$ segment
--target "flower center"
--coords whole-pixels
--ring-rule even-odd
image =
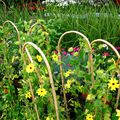
[[[112,83],[112,85],[115,85],[115,83]]]

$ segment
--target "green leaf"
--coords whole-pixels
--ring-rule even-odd
[[[114,64],[113,63],[110,67],[109,65],[107,72],[114,70],[116,69],[114,68],[116,68]]]

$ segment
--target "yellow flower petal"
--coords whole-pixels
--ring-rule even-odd
[[[26,99],[29,98],[31,98],[31,93],[29,92],[28,91],[25,95]]]
[[[43,88],[39,88],[36,93],[40,96],[45,96],[47,93],[47,91]]]
[[[89,101],[94,99],[96,97],[92,94],[88,94],[87,98],[85,99]]]
[[[40,62],[42,61],[42,57],[39,55],[36,56],[36,57],[39,63]]]
[[[87,120],[93,120],[93,115],[91,114],[87,114],[86,119]]]
[[[67,78],[68,77],[73,73],[72,70],[69,70],[63,75]]]
[[[33,72],[35,68],[33,64],[31,62],[28,66],[27,64],[26,71],[29,73]]]
[[[54,55],[53,53],[52,58],[54,61],[58,61],[58,57],[55,53]]]
[[[118,80],[117,80],[114,78],[113,77],[110,81],[109,79],[108,88],[110,88],[111,91],[115,90],[120,87],[119,86]]]
[[[48,116],[46,119],[47,120],[53,120],[53,118]]]
[[[69,83],[65,84],[65,89],[69,89],[71,85],[72,84],[67,84]]]
[[[117,115],[116,116],[120,117],[120,110],[118,109],[116,109]]]

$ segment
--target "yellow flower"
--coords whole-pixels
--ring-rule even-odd
[[[36,56],[36,57],[39,63],[40,62],[42,61],[42,57],[39,55]]]
[[[36,93],[41,96],[45,96],[47,93],[47,91],[43,88],[39,88]]]
[[[93,115],[89,114],[87,114],[86,119],[87,120],[93,120]]]
[[[73,81],[70,79],[68,81],[67,79],[67,84],[72,84]]]
[[[85,109],[85,114],[86,114],[90,111],[88,109]]]
[[[64,74],[66,78],[70,76],[71,73],[72,75],[72,70],[69,70]]]
[[[112,89],[110,90],[112,91],[117,89],[115,88],[119,88],[119,85],[118,80],[117,80],[113,78],[110,80],[109,79],[108,88]]]
[[[26,71],[29,73],[33,72],[35,68],[33,64],[31,62],[28,66],[27,64]]]
[[[67,84],[69,83],[65,84],[65,89],[69,89],[71,85],[72,84]]]
[[[48,32],[44,32],[42,33],[44,36],[48,36],[50,34]]]
[[[83,92],[83,87],[84,89],[83,85],[82,85],[78,87],[80,92]]]
[[[116,116],[120,117],[120,110],[118,109],[116,109],[117,115]]]
[[[26,99],[29,98],[31,98],[31,93],[29,92],[28,91],[25,95]]]
[[[54,55],[53,53],[52,58],[54,61],[58,61],[58,57],[55,53]]]
[[[96,97],[92,94],[88,94],[86,100],[88,100],[89,101],[94,99]]]
[[[73,78],[66,81],[68,82],[65,84],[65,89],[69,89],[71,85],[75,80]]]
[[[53,118],[48,116],[46,119],[47,120],[53,120]]]

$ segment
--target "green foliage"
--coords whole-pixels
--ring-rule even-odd
[[[113,8],[114,18],[110,15],[105,16],[101,14],[97,17],[91,13],[96,13],[96,11],[103,13],[109,9],[104,7],[101,9],[81,6],[81,9],[78,10],[79,6],[73,6],[66,8],[56,7],[52,9],[55,13],[58,9],[56,16],[47,16],[46,21],[38,19],[39,15],[37,10],[36,13],[31,13],[28,11],[20,11],[15,8],[10,8],[7,13],[5,17],[2,12],[3,19],[0,18],[1,27],[0,25],[0,91],[0,111],[1,119],[33,120],[38,118],[34,109],[34,104],[38,105],[37,106],[38,110],[41,120],[47,119],[47,117],[52,118],[56,120],[55,110],[54,105],[50,80],[47,69],[45,63],[43,59],[39,63],[37,56],[39,53],[34,49],[30,46],[27,47],[33,59],[33,64],[35,68],[32,72],[26,72],[32,68],[27,68],[30,62],[26,53],[20,51],[19,46],[25,43],[30,41],[34,43],[43,50],[51,66],[52,71],[55,84],[55,88],[57,95],[58,105],[60,120],[67,120],[66,111],[64,106],[63,93],[64,92],[66,95],[68,107],[68,111],[71,119],[76,120],[87,120],[87,115],[92,115],[94,120],[117,120],[120,116],[116,116],[116,111],[115,107],[117,95],[119,75],[120,66],[116,64],[117,58],[114,54],[112,50],[102,44],[93,44],[94,51],[92,51],[93,58],[94,72],[94,76],[95,82],[92,81],[91,66],[92,65],[89,59],[89,54],[91,52],[83,38],[80,38],[76,35],[69,35],[64,38],[61,47],[65,50],[61,50],[62,62],[58,62],[58,54],[55,61],[52,56],[56,54],[52,51],[56,49],[57,42],[60,36],[64,31],[73,29],[80,30],[88,36],[92,40],[98,38],[103,38],[109,41],[114,40],[113,44],[118,43],[120,35],[113,37],[119,29],[117,11],[112,5],[111,8],[112,10]],[[18,36],[12,26],[8,24],[2,26],[3,22],[8,18],[15,22],[20,34],[20,41],[17,40]],[[59,66],[62,63],[63,70],[63,77],[66,79],[64,84],[65,90],[62,92],[62,82],[61,80]],[[62,15],[59,13],[64,10],[65,14],[71,15],[81,13],[82,17],[86,14],[85,18],[74,17],[72,18],[68,16]],[[43,96],[39,95],[37,90],[43,88],[47,91]],[[110,81],[115,79],[118,83],[110,84],[109,86]],[[31,97],[32,95],[32,89],[31,91],[30,83],[31,83],[35,100]],[[48,7],[46,12],[52,12]],[[115,90],[110,89],[116,85]],[[120,103],[118,103],[118,109],[120,108]],[[104,54],[104,52],[108,52],[109,54]],[[15,12],[15,16],[11,14]],[[48,6],[51,8],[52,6]],[[31,20],[31,16],[33,17]],[[34,27],[30,27],[34,25]]]
[[[119,44],[119,31],[120,27],[119,22],[119,6],[118,8],[112,3],[108,4],[110,5],[105,6],[95,7],[87,5],[83,5],[75,4],[71,5],[71,4],[65,7],[61,7],[56,5],[48,5],[47,8],[47,13],[51,13],[50,14],[48,17],[48,19],[54,19],[54,26],[58,31],[59,32],[64,32],[70,30],[76,30],[81,32],[85,34],[90,40],[91,41],[95,39],[100,38],[104,39],[110,42],[115,45]],[[68,39],[74,39],[74,37],[71,37],[71,35],[66,38]]]

